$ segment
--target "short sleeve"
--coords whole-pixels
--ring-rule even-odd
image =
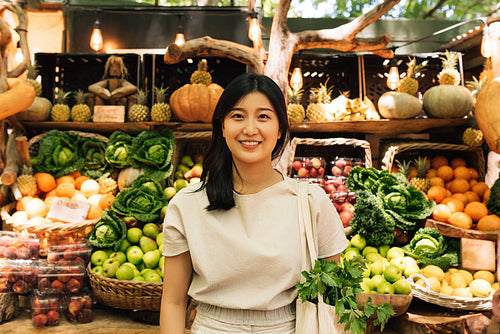
[[[183,218],[180,209],[175,200],[172,200],[169,204],[167,208],[166,213],[164,220],[163,227],[163,255],[168,256],[173,256],[178,255],[185,252],[189,250],[189,247],[185,236],[185,232]]]
[[[348,244],[343,225],[341,220],[333,204],[324,190],[315,185],[310,185],[309,196],[311,210],[314,218],[315,216],[318,241],[318,258],[325,258],[341,253],[346,248]]]

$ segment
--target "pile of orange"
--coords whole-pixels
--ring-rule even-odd
[[[490,213],[485,204],[489,197],[490,190],[487,184],[478,180],[480,175],[477,170],[471,167],[468,167],[466,161],[460,157],[453,158],[450,162],[445,156],[438,155],[431,159],[431,167],[428,172],[427,176],[431,182],[431,186],[427,192],[428,199],[436,201],[436,205],[432,214],[433,219],[451,224],[458,227],[468,229],[476,227],[479,230],[498,230],[500,223],[500,218]]]

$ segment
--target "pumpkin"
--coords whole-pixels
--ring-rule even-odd
[[[496,78],[486,83],[486,84],[480,91],[477,97],[475,107],[475,117],[480,130],[483,132],[483,136],[491,151],[500,154],[500,77],[496,77]]]
[[[468,89],[462,86],[454,85],[440,85],[432,87],[425,92],[423,98],[423,106],[424,110],[429,117],[438,118],[461,118],[471,111],[473,104],[473,100],[472,95]]]
[[[142,168],[128,167],[127,167],[122,169],[119,173],[117,180],[118,187],[120,191],[127,187],[131,187],[130,186],[135,179],[144,174],[144,170]]]
[[[49,119],[50,113],[52,107],[52,103],[47,99],[43,97],[36,96],[31,106],[24,110],[16,114],[16,118],[22,121],[44,121]]]
[[[399,92],[394,92],[390,91],[392,92],[387,92],[380,96],[378,103],[378,107],[380,115],[385,118],[390,119],[407,119],[412,118],[418,115],[422,110],[422,104],[419,99],[407,93]]]
[[[169,103],[176,118],[184,122],[199,122],[210,123],[218,100],[223,91],[223,88],[217,84],[213,83],[208,86],[201,84],[186,84],[172,93]]]

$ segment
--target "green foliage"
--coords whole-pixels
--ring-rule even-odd
[[[80,154],[85,159],[82,174],[87,176],[93,179],[97,179],[99,178],[108,172],[109,167],[105,158],[106,143],[100,139],[96,138],[92,138],[82,137],[81,141]]]
[[[356,334],[364,333],[367,327],[367,321],[373,313],[377,315],[374,324],[383,330],[390,317],[395,314],[393,308],[390,304],[386,303],[379,305],[371,304],[371,298],[368,298],[366,305],[359,305],[356,294],[362,292],[360,285],[365,265],[359,262],[358,259],[344,260],[342,264],[335,261],[317,260],[312,270],[308,272],[303,270],[302,275],[306,278],[305,282],[297,284],[298,294],[302,302],[309,301],[313,303],[318,303],[318,295],[321,295],[325,303],[331,305],[335,306],[336,314],[340,315],[339,322],[345,324],[345,330],[350,330]]]
[[[106,147],[105,154],[105,158],[108,163],[112,166],[116,168],[124,168],[130,165],[129,159],[130,155],[130,148],[132,144],[133,138],[130,134],[119,130],[113,132],[110,136]]]
[[[87,237],[91,245],[98,248],[111,248],[118,251],[124,239],[126,238],[127,230],[126,224],[122,220],[117,217],[113,211],[106,209],[103,212],[99,220]]]
[[[496,179],[496,180],[490,189],[490,196],[487,202],[486,201],[486,206],[491,212],[492,213],[498,216],[500,216],[500,177]]]

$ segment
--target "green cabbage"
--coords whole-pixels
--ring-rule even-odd
[[[105,158],[108,163],[112,166],[116,168],[124,168],[130,165],[130,148],[132,144],[133,138],[131,135],[125,132],[119,130],[113,132],[110,137],[106,147],[105,154]]]
[[[109,167],[105,159],[105,155],[106,143],[100,139],[96,138],[90,138],[82,137],[81,142],[80,153],[85,159],[83,168],[82,173],[87,176],[93,179],[97,179],[104,175],[107,171]]]
[[[125,223],[120,219],[116,215],[113,211],[106,209],[103,212],[99,220],[87,237],[91,245],[98,248],[111,248],[117,251],[119,250],[121,245],[127,234],[127,228]]]

